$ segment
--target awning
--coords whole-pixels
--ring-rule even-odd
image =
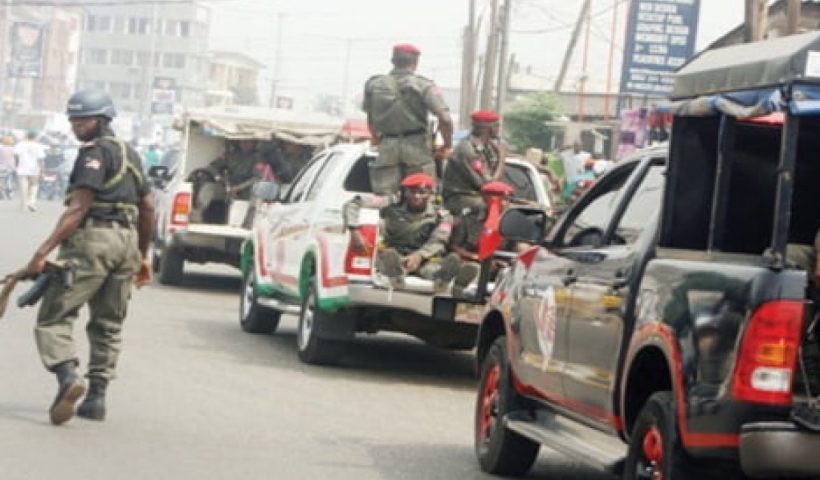
[[[253,107],[226,106],[187,110],[177,122],[176,127],[180,129],[184,128],[186,120],[201,127],[204,133],[211,135],[233,140],[249,139],[266,140],[276,139],[299,144],[314,146],[328,145],[334,141],[342,123],[340,119],[328,115],[290,110]]]

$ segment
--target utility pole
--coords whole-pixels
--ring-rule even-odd
[[[276,39],[275,44],[275,55],[273,73],[273,77],[271,87],[269,106],[272,108],[276,107],[277,84],[279,81],[281,61],[282,41],[282,26],[284,17],[284,13],[280,12],[277,15]]]
[[[348,37],[345,41],[345,61],[343,82],[342,95],[342,113],[346,119],[349,111],[348,92],[349,78],[351,54],[353,39]]]
[[[500,60],[497,84],[496,99],[496,105],[495,110],[500,113],[503,109],[504,100],[507,94],[509,74],[511,67],[508,61],[509,35],[512,0],[504,0],[501,23],[501,37]]]
[[[787,7],[787,22],[786,35],[792,35],[798,33],[800,19],[801,17],[801,12],[802,0],[788,0]]]
[[[576,44],[585,18],[590,7],[590,0],[585,0],[582,6],[571,37],[570,42],[566,51],[559,74],[552,90],[557,93],[560,91]]]
[[[151,116],[151,107],[153,98],[154,78],[156,70],[156,63],[161,61],[160,57],[156,59],[157,53],[158,32],[159,6],[157,2],[152,5],[151,22],[151,36],[148,67],[143,71],[142,79],[143,89],[142,101],[140,106],[139,123],[139,131],[134,133],[141,135],[146,135],[152,131],[153,126],[149,120]]]
[[[744,40],[746,43],[760,41],[765,37],[767,20],[768,8],[766,0],[746,0],[745,7]]]
[[[474,104],[474,90],[473,85],[475,69],[476,43],[476,25],[475,21],[476,5],[476,0],[468,0],[468,24],[465,28],[463,36],[463,46],[462,69],[459,121],[460,127],[465,128],[468,124],[468,119]]]
[[[587,8],[584,48],[582,58],[582,76],[579,82],[578,99],[578,111],[577,115],[579,123],[583,123],[584,119],[585,99],[585,88],[588,77],[588,58],[591,23],[591,9]]]
[[[608,61],[606,87],[606,93],[604,107],[604,114],[605,118],[611,118],[610,99],[612,83],[612,76],[615,48],[615,38],[617,27],[618,7],[620,3],[620,0],[613,0],[611,29],[610,38],[609,58]]]
[[[7,87],[8,73],[8,63],[10,59],[10,48],[9,43],[11,19],[11,11],[12,1],[10,0],[5,4],[2,30],[0,30],[2,37],[0,40],[0,125],[3,125],[6,119],[5,110],[5,96]]]
[[[492,0],[491,12],[490,29],[487,48],[484,65],[484,75],[482,85],[480,104],[480,108],[484,109],[488,109],[492,106],[493,88],[493,84],[495,76],[495,69],[498,62],[498,0]]]

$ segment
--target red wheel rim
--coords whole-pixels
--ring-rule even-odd
[[[658,426],[652,426],[644,432],[642,447],[643,454],[646,460],[652,467],[654,474],[652,477],[656,480],[663,480],[663,438]]]
[[[493,364],[487,371],[483,389],[480,399],[480,409],[478,423],[478,430],[479,439],[483,442],[488,442],[497,421],[498,403],[498,385],[501,371],[499,364]]]

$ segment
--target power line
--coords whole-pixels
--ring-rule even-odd
[[[89,0],[0,0],[0,6],[9,6],[13,7],[22,6],[38,6],[42,7],[51,6],[72,6],[83,7],[106,6],[121,6],[125,7],[143,5],[186,4],[205,3],[200,0],[101,0],[97,1]],[[239,0],[208,0],[208,3],[221,3],[234,2]]]

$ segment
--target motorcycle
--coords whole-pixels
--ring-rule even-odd
[[[62,150],[57,148],[51,148],[47,153],[44,164],[44,168],[40,178],[39,191],[40,198],[51,200],[57,199],[62,197],[67,187],[67,178],[63,171],[63,165],[65,161],[65,157]]]

